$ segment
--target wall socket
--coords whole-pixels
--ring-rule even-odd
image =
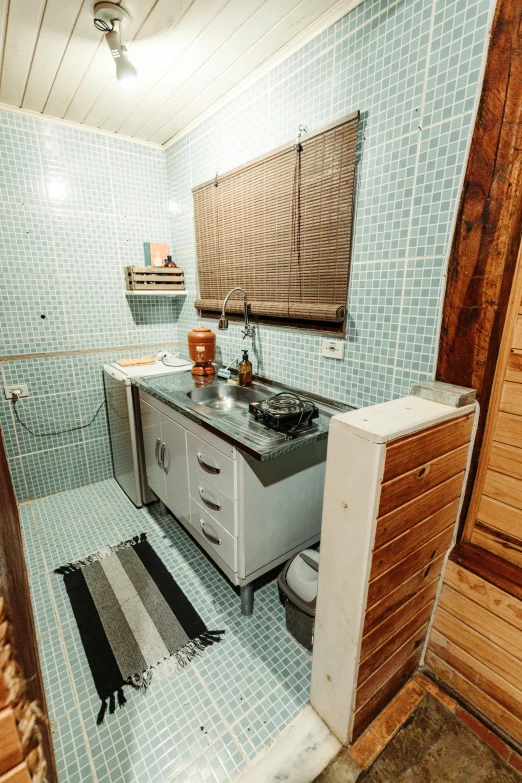
[[[341,340],[333,340],[323,339],[321,347],[321,355],[337,359],[344,359],[344,342]]]
[[[21,398],[29,396],[28,386],[24,384],[15,384],[11,385],[5,385],[4,388],[5,396],[7,400],[13,400],[13,393],[16,392],[17,397]]]

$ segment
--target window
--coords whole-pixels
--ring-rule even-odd
[[[221,312],[223,301],[229,290],[237,286],[245,289],[252,318],[261,322],[339,333],[344,331],[350,265],[356,145],[359,116],[357,112],[301,139],[301,145],[287,145],[193,189],[196,240],[200,296],[194,303],[203,316],[217,316]],[[227,313],[242,313],[241,298],[232,297],[227,306]]]

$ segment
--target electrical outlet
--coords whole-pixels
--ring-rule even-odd
[[[340,359],[344,359],[344,342],[341,340],[330,340],[326,339],[322,340],[321,353],[322,356],[326,356],[331,358]]]
[[[5,385],[4,388],[5,396],[7,400],[12,400],[14,392],[18,398],[28,397],[29,395],[28,386],[24,384],[14,384],[12,385]]]

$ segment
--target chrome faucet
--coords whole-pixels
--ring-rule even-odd
[[[230,290],[226,296],[224,301],[221,315],[218,324],[218,330],[224,330],[228,329],[228,320],[225,313],[227,303],[231,295],[235,292],[241,292],[244,299],[244,319],[245,323],[242,331],[244,340],[247,337],[253,337],[254,330],[254,326],[249,324],[247,296],[244,290],[239,287],[237,287]]]

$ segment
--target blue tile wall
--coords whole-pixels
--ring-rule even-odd
[[[193,303],[198,291],[191,188],[198,184],[293,139],[301,122],[312,131],[357,109],[361,112],[358,152],[356,215],[344,361],[319,356],[321,338],[313,333],[260,326],[251,349],[256,372],[356,405],[373,404],[408,393],[410,382],[432,375],[449,243],[478,96],[492,0],[366,0],[164,151],[95,132],[0,111],[0,344],[2,383],[28,383],[31,395],[20,411],[36,432],[54,431],[63,422],[86,421],[103,398],[102,364],[184,339],[198,319]],[[38,497],[103,479],[112,473],[104,411],[89,428],[61,436],[32,437],[16,423],[10,403],[0,401],[0,417],[18,498]],[[123,266],[141,261],[143,240],[169,242],[176,261],[185,271],[188,294],[185,300],[127,299],[124,294]],[[232,323],[227,333],[218,333],[218,358],[228,363],[244,348],[238,325]],[[35,353],[67,355],[27,358]]]
[[[198,319],[193,303],[197,293],[196,261],[191,187],[294,139],[299,124],[306,124],[310,132],[357,109],[361,112],[358,152],[356,215],[344,361],[320,357],[320,336],[260,325],[252,349],[254,370],[279,380],[359,406],[382,402],[408,393],[412,382],[433,374],[440,309],[451,232],[480,86],[480,75],[487,39],[492,0],[368,0],[282,63],[166,150],[172,249],[185,272],[189,294],[181,307],[177,333],[181,341]],[[228,362],[237,356],[243,346],[238,325],[231,324],[228,331],[217,333],[218,357]],[[207,325],[216,329],[215,320],[206,320]]]
[[[60,435],[46,434],[88,421],[103,398],[102,365],[123,356],[141,355],[176,339],[177,308],[171,301],[124,297],[124,265],[142,262],[142,241],[169,242],[170,233],[165,153],[161,150],[82,129],[0,111],[0,345],[2,384],[26,383],[31,397],[19,404],[20,416],[37,435],[30,435],[15,419],[10,402],[0,401],[0,420],[18,499],[38,497],[104,479],[113,474],[105,411],[88,428]],[[33,354],[58,352],[67,355],[30,358]],[[135,350],[113,350],[125,346],[136,346]],[[95,348],[99,353],[84,353]]]

